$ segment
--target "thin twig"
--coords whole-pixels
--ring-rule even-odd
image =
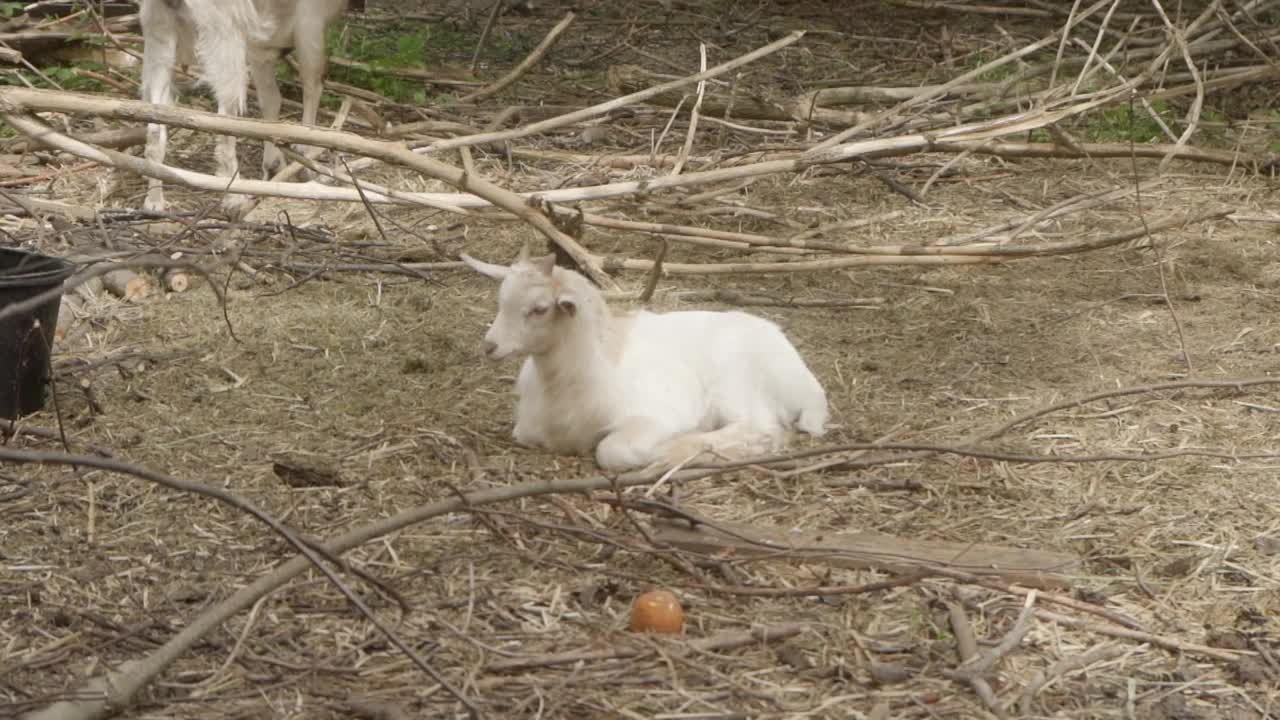
[[[541,60],[576,17],[571,10],[544,38],[524,60],[503,77],[494,83],[469,94],[460,99],[459,103],[470,103],[498,93],[513,83]]]
[[[639,302],[646,304],[650,301],[657,287],[659,280],[662,275],[662,265],[668,249],[668,242],[664,237],[660,242],[658,250],[653,262],[653,266],[649,274],[644,287],[638,298]]]
[[[978,648],[976,638],[963,606],[957,602],[946,602],[951,628],[956,641],[958,655],[961,663],[966,663],[978,656]],[[998,717],[1002,718],[1006,716],[1000,703],[990,685],[984,678],[977,676],[965,678],[983,703]]]
[[[491,8],[479,38],[477,41],[469,67],[470,72],[474,73],[478,63],[479,57],[490,33],[501,10],[507,0],[493,0]]]

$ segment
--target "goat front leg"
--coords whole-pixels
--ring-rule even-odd
[[[158,13],[153,6],[148,6],[149,31],[145,39],[141,85],[142,99],[147,102],[162,105],[172,105],[174,101],[173,84],[173,73],[177,58],[177,29],[172,17],[165,14],[158,14],[156,18],[149,17]],[[147,160],[156,163],[163,163],[166,156],[168,129],[165,124],[149,123],[146,129],[145,156]],[[144,203],[144,209],[155,212],[165,212],[166,206],[162,181],[156,178],[147,178],[148,189]]]
[[[263,119],[276,122],[279,118],[282,100],[275,74],[275,68],[278,57],[274,51],[267,51],[252,58],[250,65],[250,72],[257,96]],[[263,178],[269,180],[286,165],[285,157],[279,148],[269,140],[264,140],[263,145]]]
[[[670,440],[671,434],[669,430],[651,418],[634,416],[626,418],[597,444],[595,455],[598,465],[604,470],[614,472],[646,467],[663,457],[662,446]]]
[[[234,135],[221,135],[217,138],[214,150],[216,175],[229,181],[238,175],[237,142]],[[227,116],[242,116],[245,103],[245,87],[242,83],[238,86],[218,88],[215,93],[218,101],[218,113]],[[233,221],[242,219],[250,209],[251,205],[249,196],[229,192],[223,196],[222,206],[224,214]]]
[[[229,37],[210,37],[204,39],[198,49],[200,62],[204,65],[208,83],[213,89],[217,104],[218,114],[236,118],[245,114],[248,78],[248,59],[244,48]],[[238,175],[237,142],[234,135],[220,135],[217,139],[214,150],[216,175],[229,181]],[[223,212],[232,220],[242,219],[251,207],[250,198],[244,194],[228,193],[222,199]],[[206,28],[205,33],[214,31]]]
[[[323,80],[326,68],[325,37],[327,21],[322,17],[304,17],[298,19],[298,27],[295,34],[296,42],[296,51],[303,93],[302,104],[302,124],[313,127],[317,121],[318,110],[323,89]],[[299,176],[304,180],[313,179],[313,173],[305,168]],[[298,145],[294,147],[299,153],[307,154],[312,146]]]

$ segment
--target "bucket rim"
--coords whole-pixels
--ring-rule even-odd
[[[17,248],[8,248],[0,247],[0,258],[11,258],[16,260],[15,265],[27,261],[34,270],[28,271],[9,271],[8,263],[0,261],[0,288],[28,286],[35,284],[50,284],[64,280],[75,273],[78,266],[65,258]]]

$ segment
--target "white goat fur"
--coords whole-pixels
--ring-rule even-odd
[[[156,104],[174,105],[173,77],[175,65],[199,60],[204,81],[212,88],[220,114],[243,116],[247,106],[247,84],[251,75],[264,119],[278,120],[282,100],[275,76],[275,65],[284,49],[295,49],[303,87],[303,124],[315,124],[326,61],[325,32],[328,25],[341,14],[348,0],[141,0],[140,19],[144,43],[141,99]],[[216,175],[230,179],[238,171],[235,136],[221,136],[215,148]],[[161,124],[148,124],[145,155],[149,161],[164,162],[167,143],[167,127]],[[263,167],[267,177],[285,165],[283,153],[272,143],[264,142]],[[149,178],[145,208],[163,212],[165,204],[161,180]],[[243,216],[248,198],[230,193],[224,200],[224,210],[235,218]]]
[[[554,255],[529,259],[527,246],[511,266],[493,265],[462,254],[462,259],[476,271],[500,281],[498,312],[484,338],[485,355],[495,360],[511,355],[526,356],[516,383],[517,405],[513,437],[518,443],[564,454],[594,454],[600,467],[613,471],[684,462],[705,452],[723,457],[743,457],[781,449],[788,430],[796,427],[814,436],[823,436],[829,412],[824,389],[776,323],[742,312],[685,311],[657,313],[642,310],[618,315],[611,312],[599,291],[578,273],[554,265]]]

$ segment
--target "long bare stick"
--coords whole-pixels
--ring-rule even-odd
[[[957,652],[962,665],[978,657],[978,648],[976,638],[963,606],[956,602],[946,602],[950,622],[957,647]],[[965,678],[985,705],[998,717],[1006,716],[999,701],[989,683],[980,676],[975,675]]]
[[[283,122],[267,122],[235,118],[136,101],[17,88],[0,90],[0,113],[12,126],[22,122],[30,129],[33,123],[42,129],[34,133],[38,138],[51,131],[41,123],[18,114],[38,110],[50,110],[69,113],[105,114],[130,120],[160,123],[204,131],[218,132],[218,126],[233,119],[241,134],[255,139],[323,146],[402,164],[427,176],[442,180],[462,190],[476,194],[526,221],[559,246],[595,281],[603,287],[613,289],[617,285],[601,270],[596,258],[567,234],[561,231],[544,215],[526,203],[517,195],[481,177],[469,175],[460,169],[434,159],[415,154],[395,143],[364,138],[354,134]]]
[[[1074,254],[1116,245],[1146,236],[1148,232],[1163,230],[1227,216],[1233,211],[1228,208],[1220,208],[1188,216],[1171,216],[1147,225],[1128,229],[1089,241],[1045,244],[1025,247],[998,245],[974,246],[920,246],[916,247],[896,246],[893,255],[855,255],[844,257],[769,263],[665,263],[664,268],[666,273],[689,275],[760,274],[827,271],[847,268],[892,265],[939,265],[996,263],[1016,258],[1046,255]],[[605,269],[649,271],[653,266],[652,261],[642,259],[606,257],[603,262]]]
[[[629,647],[619,646],[604,650],[574,651],[529,657],[520,657],[491,663],[485,668],[490,672],[507,672],[532,668],[569,664],[579,662],[594,663],[606,660],[640,657],[657,652],[655,647]],[[682,649],[686,652],[704,652],[721,651],[758,643],[787,639],[801,633],[807,626],[797,623],[761,626],[746,631],[731,631],[691,641]]]
[[[473,102],[499,92],[514,82],[542,59],[559,37],[575,19],[575,15],[571,10],[544,38],[534,50],[518,65],[505,76],[494,83],[461,98],[458,102],[467,103]]]
[[[1237,651],[1220,649],[1145,632],[1121,627],[1099,624],[1037,608],[1035,612],[1038,617],[1066,626],[1113,637],[1127,639],[1164,648],[1173,652],[1195,654],[1221,661],[1232,662],[1243,656],[1256,655],[1254,651]]]
[[[690,113],[689,125],[684,143],[680,151],[679,156],[671,172],[672,176],[680,174],[691,152],[697,129],[699,117],[705,90],[706,80],[699,82],[697,86],[696,99]],[[702,72],[706,71],[707,56],[705,43],[700,43],[700,68]]]
[[[372,202],[418,202],[455,211],[496,204],[525,219],[525,213],[512,211],[512,203],[521,204],[530,196],[553,203],[611,198],[666,188],[696,185],[803,170],[816,164],[841,162],[857,157],[879,157],[937,150],[962,151],[1002,135],[1020,133],[1050,125],[1103,104],[1141,83],[1142,77],[1137,77],[1085,103],[1053,111],[1039,111],[989,122],[964,125],[928,134],[916,134],[848,143],[816,155],[766,161],[747,165],[582,188],[568,188],[506,196],[506,204],[491,202],[482,180],[474,179],[466,189],[475,194],[433,193],[400,194],[396,200],[366,188]],[[403,158],[417,156],[394,144],[360,138],[354,134],[191,111],[151,113],[146,103],[48,91],[9,88],[0,90],[0,107],[15,106],[24,110],[70,112],[167,123],[211,132],[261,138],[278,135],[300,142],[360,153],[359,147],[378,147],[378,156],[389,162],[404,161],[408,166],[456,185],[470,176],[440,162],[433,167],[448,177],[443,177]],[[205,189],[226,188],[226,180],[152,164],[139,158],[98,150],[44,128],[42,137],[65,151],[100,162],[110,162],[142,174]],[[230,183],[230,192],[359,202],[354,190],[313,184],[279,183],[237,179]],[[981,152],[998,152],[1003,149],[1016,156],[1072,156],[1058,145],[994,144]],[[1219,162],[1234,161],[1199,150],[1185,149],[1186,158]],[[1111,157],[1111,146],[1084,146],[1087,151]],[[1161,146],[1151,149],[1151,155],[1169,149]],[[1149,151],[1140,145],[1136,151],[1146,156]],[[37,126],[28,120],[26,134]],[[361,167],[359,160],[350,167]]]

